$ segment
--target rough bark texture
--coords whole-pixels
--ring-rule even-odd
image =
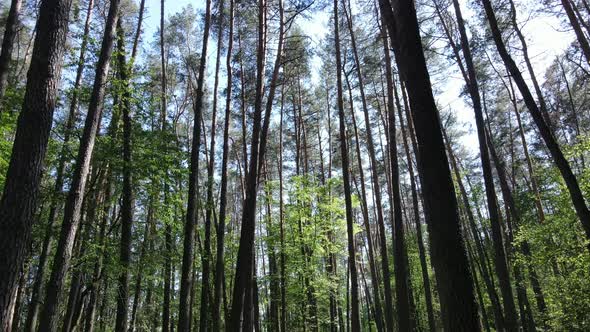
[[[4,96],[8,81],[9,67],[12,56],[14,45],[22,3],[22,0],[12,0],[6,21],[6,22],[0,55],[0,101]],[[0,107],[0,114],[2,111],[3,107]]]
[[[69,193],[66,202],[60,236],[52,268],[52,272],[47,288],[45,306],[40,318],[40,331],[54,331],[58,320],[58,311],[60,300],[60,294],[70,262],[74,240],[80,223],[82,204],[86,182],[90,167],[91,158],[101,116],[107,78],[109,70],[109,65],[115,37],[115,26],[117,21],[120,4],[120,0],[113,0],[110,5],[99,57],[96,67],[95,79],[90,99],[89,106],[75,166]]]
[[[461,234],[457,203],[441,132],[441,127],[423,52],[415,8],[412,0],[397,0],[393,2],[394,11],[387,0],[379,0],[380,9],[388,28],[395,50],[396,60],[402,79],[406,84],[411,106],[418,144],[419,166],[422,177],[424,204],[430,236],[432,260],[435,270],[441,305],[443,324],[444,329],[450,331],[480,331],[472,280],[464,244]]]
[[[38,31],[35,38],[31,62],[27,76],[27,82],[23,105],[18,120],[16,133],[0,206],[0,279],[0,329],[5,329],[10,317],[10,313],[14,303],[20,272],[28,250],[34,214],[37,207],[37,200],[43,165],[50,133],[67,32],[71,0],[41,1],[37,25]]]

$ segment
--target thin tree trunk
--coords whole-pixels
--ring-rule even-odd
[[[172,288],[171,290],[172,256],[172,227],[167,223],[165,226],[165,258],[163,275],[164,281],[164,289],[162,311],[162,332],[169,332],[171,325],[170,320],[171,298]],[[161,77],[161,89],[160,93],[161,103],[161,128],[162,135],[166,133],[167,115],[167,65],[165,53],[165,40],[164,36],[165,26],[165,0],[160,0],[160,37],[159,41],[160,47]],[[163,196],[164,204],[167,204],[168,191],[169,189],[167,181],[164,181],[163,190]],[[167,149],[166,144],[164,149]]]
[[[137,314],[140,305],[143,277],[144,266],[145,262],[145,258],[148,251],[148,247],[151,242],[153,222],[153,207],[152,198],[150,198],[150,202],[148,203],[146,221],[143,237],[142,243],[140,248],[138,264],[138,270],[136,276],[134,296],[130,320],[129,329],[131,332],[135,331],[135,329]]]
[[[410,273],[407,253],[405,245],[400,189],[399,168],[398,161],[393,89],[394,89],[391,68],[391,63],[387,38],[384,32],[384,43],[387,89],[388,129],[390,166],[392,181],[393,221],[394,264],[396,291],[396,296],[398,319],[398,328],[402,331],[410,331],[416,329],[416,323],[410,309],[412,306],[410,284]],[[368,115],[365,113],[365,121],[368,121]],[[376,172],[375,168],[372,172]]]
[[[356,118],[354,114],[353,96],[351,86],[347,75],[345,73],[345,79],[348,87],[350,107],[355,138],[355,142],[357,162],[359,169],[359,179],[361,190],[360,196],[361,202],[361,208],[367,240],[369,260],[373,290],[375,298],[375,310],[376,316],[375,318],[378,330],[381,331],[385,330],[383,326],[384,321],[382,315],[380,299],[379,282],[377,275],[374,256],[374,249],[373,247],[367,203],[368,203],[365,185],[365,179],[362,161],[358,131]],[[390,285],[389,264],[386,247],[385,237],[383,235],[381,246],[382,263],[385,287],[385,295],[391,297],[391,289]],[[384,228],[383,224],[379,224],[380,230],[379,235],[384,234]],[[391,320],[393,323],[393,312],[389,312]],[[390,329],[394,329],[392,325],[387,325]]]
[[[562,5],[567,15],[569,21],[576,35],[578,41],[585,57],[587,62],[590,64],[590,44],[585,36],[583,31],[572,7],[572,3],[568,0],[561,0]]]
[[[503,299],[505,326],[508,331],[518,331],[517,314],[511,284],[510,276],[500,222],[499,207],[495,191],[491,164],[485,130],[482,106],[476,72],[463,19],[458,0],[453,0],[454,7],[461,39],[461,47],[466,65],[469,80],[466,82],[472,102],[475,115],[476,124],[479,144],[480,156],[482,166],[488,210],[492,232],[493,245],[495,256],[495,266]],[[461,59],[455,59],[459,62]]]
[[[242,222],[237,261],[230,321],[226,328],[227,331],[238,331],[240,327],[240,317],[246,306],[243,299],[248,286],[251,282],[250,277],[255,274],[253,245],[255,234],[256,197],[258,188],[258,179],[262,166],[266,149],[268,129],[270,125],[270,118],[280,70],[284,35],[283,1],[279,1],[279,30],[277,50],[263,119],[262,120],[264,85],[264,76],[266,45],[266,16],[267,6],[265,0],[260,0],[258,4],[258,32],[256,88],[254,109],[252,138],[249,168],[246,181],[246,194],[243,206]]]
[[[418,23],[414,3],[409,0],[397,0],[393,2],[394,13],[390,4],[384,0],[379,0],[380,9],[392,40],[401,77],[407,86],[418,143],[419,163],[422,179],[424,203],[430,234],[432,261],[435,268],[440,299],[444,330],[453,331],[480,331],[477,307],[464,243],[461,235],[457,203],[441,131],[441,125],[433,95],[420,38]]]
[[[60,294],[70,263],[73,244],[79,225],[86,181],[102,111],[111,54],[115,37],[115,26],[117,21],[120,4],[120,0],[111,1],[99,58],[96,68],[95,79],[82,137],[70,187],[64,211],[64,218],[50,278],[48,284],[45,305],[40,321],[40,330],[45,331],[54,331],[56,327],[60,298]]]
[[[281,278],[280,282],[281,294],[281,313],[280,332],[287,332],[287,313],[286,290],[286,269],[285,238],[284,215],[283,186],[283,125],[284,103],[284,84],[281,87],[281,101],[279,131],[279,158],[278,163],[279,185],[279,216],[280,228],[279,232],[280,242],[280,265],[281,273],[280,271]]]
[[[469,226],[473,236],[476,246],[476,250],[481,266],[481,272],[494,313],[495,324],[497,330],[504,330],[505,328],[504,318],[498,295],[497,294],[490,271],[488,268],[488,262],[482,240],[474,218],[466,191],[461,178],[460,171],[458,166],[448,138],[443,128],[443,135],[445,139],[447,152],[449,156],[451,166],[458,184],[459,190],[467,217]]]
[[[102,273],[102,265],[107,251],[106,251],[104,247],[106,232],[106,228],[109,217],[110,202],[112,189],[111,182],[111,170],[108,164],[104,166],[105,177],[99,182],[102,186],[101,191],[103,194],[100,200],[104,204],[103,209],[102,216],[99,228],[97,243],[98,257],[94,265],[93,273],[90,286],[90,297],[86,311],[85,324],[85,332],[93,332],[95,323],[95,313],[99,295],[99,286],[101,283]],[[112,222],[113,224],[115,222],[114,218]]]
[[[212,318],[213,322],[212,331],[221,331],[221,299],[223,290],[224,276],[224,243],[227,200],[227,172],[229,149],[229,132],[231,117],[232,77],[232,60],[233,38],[234,8],[234,0],[230,0],[229,15],[229,33],[226,60],[227,75],[226,98],[223,141],[223,145],[221,175],[219,215],[219,222],[216,235],[216,259],[214,289],[214,295],[212,313]]]
[[[68,18],[72,0],[43,1],[40,6],[33,52],[27,78],[25,94],[21,112],[18,119],[16,132],[0,205],[0,261],[4,262],[0,266],[0,329],[5,329],[10,319],[10,314],[14,306],[16,291],[18,287],[19,274],[28,251],[28,245],[30,240],[34,214],[36,210],[40,183],[51,127],[68,26]]]
[[[350,182],[350,176],[345,121],[342,85],[342,69],[339,32],[338,5],[338,0],[334,0],[333,8],[334,22],[335,49],[337,85],[337,102],[339,117],[339,132],[342,166],[345,199],[346,213],[348,248],[348,259],[351,287],[351,300],[350,298],[351,314],[349,317],[352,332],[360,332],[359,300],[358,279],[356,265],[356,254],[353,227],[353,217]]]
[[[210,134],[210,140],[209,157],[207,169],[207,198],[205,222],[205,228],[204,251],[201,256],[202,264],[202,276],[199,331],[204,332],[208,330],[211,326],[211,320],[216,318],[208,316],[210,307],[216,304],[209,305],[210,271],[210,260],[212,259],[211,250],[211,220],[214,208],[213,188],[214,182],[215,154],[215,140],[216,126],[217,104],[218,99],[217,95],[219,83],[219,72],[221,61],[221,51],[223,42],[222,38],[223,34],[224,0],[220,0],[218,4],[218,19],[221,25],[218,27],[217,46],[214,80],[212,112]]]
[[[131,236],[134,213],[134,201],[132,183],[132,147],[131,143],[132,129],[131,104],[131,86],[130,81],[132,73],[134,60],[133,55],[129,65],[125,58],[125,46],[124,42],[125,34],[122,25],[121,19],[118,20],[117,27],[118,40],[117,45],[118,74],[123,86],[123,92],[121,97],[121,101],[123,121],[123,174],[121,231],[120,248],[120,256],[119,258],[122,269],[120,273],[118,286],[117,301],[116,330],[124,332],[127,330],[128,312],[129,284],[129,270],[131,262]],[[136,46],[132,47],[135,51]]]
[[[196,97],[194,101],[194,109],[193,140],[191,150],[188,201],[184,231],[182,270],[180,285],[179,310],[178,323],[178,332],[188,332],[190,328],[190,318],[192,309],[190,305],[190,295],[193,284],[192,272],[194,251],[194,237],[197,218],[197,192],[199,184],[198,178],[199,154],[201,142],[201,119],[203,111],[203,106],[206,62],[211,20],[211,0],[206,1],[205,23],[203,33],[203,40],[200,63],[198,72]]]
[[[488,0],[482,0],[486,14],[497,49],[503,61],[514,80],[529,110],[550,153],[566,184],[576,211],[587,237],[590,238],[590,211],[586,203],[581,189],[568,161],[563,154],[558,144],[549,127],[543,118],[541,113],[535,102],[529,89],[516,64],[508,52],[502,39],[495,14],[490,1]],[[587,58],[590,60],[590,50]],[[565,3],[569,0],[562,0]]]
[[[12,0],[6,21],[6,22],[0,55],[0,101],[2,100],[5,94],[8,81],[9,67],[12,57],[13,48],[19,22],[19,18],[22,5],[22,0]],[[0,107],[0,115],[4,108],[5,107]]]
[[[61,148],[58,166],[56,171],[54,191],[56,196],[61,195],[63,190],[64,172],[67,160],[67,150],[75,120],[78,107],[79,97],[79,91],[81,84],[83,72],[91,18],[94,1],[90,0],[88,4],[84,29],[78,62],[75,81],[72,94],[67,121],[64,131],[64,140]],[[53,234],[53,228],[58,210],[58,200],[54,198],[51,202],[45,236],[43,242],[31,295],[31,301],[29,305],[27,317],[25,325],[25,331],[32,331],[36,329],[37,322],[42,294],[43,282],[48,255],[51,250],[51,246]]]
[[[377,169],[377,161],[375,157],[375,151],[373,138],[365,93],[363,75],[357,49],[356,40],[353,27],[352,16],[346,6],[347,0],[343,0],[343,10],[345,14],[352,45],[353,57],[357,74],[364,118],[367,141],[367,146],[370,159],[373,189],[377,213],[377,220],[380,231],[380,243],[382,262],[385,302],[385,311],[382,315],[378,286],[374,289],[375,294],[376,314],[377,326],[380,327],[383,317],[385,322],[387,331],[393,331],[393,306],[389,265],[385,236],[383,211],[380,184]],[[404,323],[409,323],[409,315],[400,304],[398,298],[398,319],[399,327],[403,330]],[[373,284],[378,285],[378,280],[372,272]],[[368,215],[365,215],[366,223],[368,227]],[[367,235],[370,239],[370,232],[367,226]],[[360,150],[357,145],[357,150],[360,159]],[[372,244],[370,244],[370,254],[372,254]],[[358,165],[362,170],[362,162]],[[365,206],[366,204],[366,194],[365,196]],[[362,184],[364,188],[364,180]]]
[[[514,1],[510,0],[511,14],[511,18],[512,24],[522,45],[523,57],[533,84],[537,97],[539,104],[540,111],[544,118],[550,129],[552,129],[552,125],[545,100],[532,65],[528,51],[528,46],[526,40],[519,27],[517,22],[516,13],[516,9],[514,5]]]

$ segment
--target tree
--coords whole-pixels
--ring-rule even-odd
[[[587,237],[590,238],[590,211],[586,203],[578,181],[550,129],[543,117],[521,73],[516,64],[508,52],[501,36],[494,10],[489,0],[482,0],[487,19],[491,30],[493,39],[497,49],[506,67],[512,76],[537,127],[542,138],[546,145],[555,164],[559,170],[564,180],[570,195],[577,214],[581,222]]]
[[[401,76],[407,87],[418,144],[419,163],[427,222],[429,229],[433,264],[435,268],[444,328],[455,331],[475,331],[480,330],[471,277],[463,240],[461,236],[457,206],[454,190],[441,132],[441,127],[421,44],[415,8],[412,2],[403,0],[394,1],[391,6],[383,0],[379,0],[380,9],[385,21],[394,47],[396,60]]]
[[[11,60],[19,19],[22,4],[22,0],[12,0],[11,3],[10,8],[6,22],[0,55],[0,100],[2,99],[5,93],[8,81],[9,65]]]
[[[216,232],[216,258],[215,271],[214,290],[212,314],[212,322],[213,320],[212,330],[216,331],[220,330],[221,322],[221,301],[223,289],[222,283],[224,282],[224,246],[227,200],[227,194],[229,146],[229,131],[231,115],[232,71],[233,30],[234,24],[234,1],[230,0],[228,22],[229,30],[226,61],[227,77],[226,100],[224,122],[223,142],[221,174],[219,213],[219,221]],[[224,10],[220,5],[220,11]]]
[[[334,0],[334,13],[333,11],[335,46],[337,89],[337,103],[339,118],[339,133],[342,168],[342,174],[344,185],[344,190],[346,209],[347,237],[348,241],[348,268],[350,275],[351,305],[351,318],[350,316],[351,331],[355,332],[360,331],[359,302],[358,277],[357,278],[356,256],[355,243],[354,239],[352,202],[350,184],[350,179],[346,130],[343,100],[342,81],[342,69],[340,47],[339,29],[338,8],[338,1]]]
[[[473,105],[475,115],[480,151],[480,155],[484,178],[488,209],[492,231],[492,237],[494,246],[495,264],[503,300],[504,306],[504,315],[507,331],[515,331],[518,329],[517,324],[517,317],[512,290],[510,282],[510,277],[500,223],[499,208],[495,191],[490,160],[483,116],[482,105],[479,93],[479,86],[467,35],[461,11],[460,6],[457,0],[453,0],[453,4],[457,20],[458,29],[460,33],[461,47],[467,70],[466,82]],[[461,61],[458,57],[456,60]]]
[[[95,78],[86,119],[70,187],[64,210],[64,217],[48,284],[45,299],[45,305],[40,318],[40,330],[47,331],[55,331],[57,322],[57,312],[60,302],[60,295],[69,266],[75,238],[79,227],[85,188],[95,141],[102,112],[105,88],[115,36],[115,26],[117,21],[120,4],[120,0],[112,0],[110,5],[98,62],[96,68]]]
[[[4,329],[8,328],[9,316],[13,308],[18,281],[18,277],[27,254],[27,250],[33,223],[33,216],[37,207],[39,187],[52,123],[53,112],[56,104],[57,85],[60,75],[68,24],[71,1],[43,1],[39,8],[38,29],[33,48],[33,56],[27,76],[27,83],[24,101],[18,120],[18,127],[14,140],[10,162],[0,204],[0,235],[2,267],[0,269],[0,327]]]

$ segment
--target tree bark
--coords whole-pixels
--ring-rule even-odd
[[[509,271],[500,222],[499,207],[495,190],[488,145],[486,138],[482,106],[476,72],[463,19],[458,0],[453,0],[456,17],[461,40],[461,47],[467,69],[468,79],[466,82],[473,105],[478,136],[480,157],[482,166],[488,210],[492,232],[493,245],[495,256],[495,265],[503,300],[505,324],[507,331],[518,331],[517,314],[511,284],[511,279]],[[457,62],[462,61],[458,57]]]
[[[266,106],[263,119],[262,120],[264,75],[266,46],[266,16],[267,6],[265,0],[260,0],[258,4],[258,33],[256,86],[251,147],[250,152],[250,159],[246,182],[246,193],[243,206],[242,223],[236,268],[230,321],[226,328],[227,331],[238,331],[240,327],[240,317],[248,306],[244,299],[244,295],[252,282],[250,278],[255,275],[254,264],[254,252],[253,248],[255,232],[256,197],[258,188],[258,178],[262,168],[267,142],[267,135],[270,124],[270,117],[279,76],[284,37],[283,4],[279,0],[279,27],[277,51],[269,87]]]
[[[184,229],[184,236],[182,266],[182,271],[180,285],[179,310],[178,319],[178,332],[188,332],[190,328],[190,318],[192,309],[190,305],[190,294],[193,284],[192,271],[195,239],[194,241],[195,228],[197,220],[197,192],[199,184],[198,177],[199,153],[201,142],[201,119],[203,111],[203,106],[206,62],[211,20],[211,0],[206,1],[205,21],[203,32],[203,40],[200,63],[198,71],[197,86],[196,96],[194,102],[193,140],[191,149],[187,212],[186,213],[186,221]]]
[[[369,261],[373,291],[375,298],[375,319],[378,330],[381,331],[385,330],[380,300],[379,280],[377,276],[377,272],[375,264],[373,243],[372,239],[367,202],[368,203],[365,185],[365,179],[362,161],[360,145],[356,118],[354,111],[352,89],[348,77],[345,72],[345,78],[349,94],[349,100],[352,118],[353,127],[355,138],[355,142],[357,162],[359,170],[359,179],[361,190],[359,197],[367,241]],[[385,235],[381,238],[380,234],[384,234],[384,228],[383,224],[379,224],[380,229],[379,236],[381,241],[381,259],[383,266],[383,278],[385,286],[385,296],[389,296],[391,301],[391,289],[390,285],[389,262],[386,246]],[[393,310],[389,313],[392,322],[393,316]],[[386,320],[385,324],[390,324]]]
[[[410,331],[416,329],[416,323],[410,309],[412,307],[410,299],[412,295],[409,287],[410,273],[407,253],[405,245],[405,240],[400,191],[400,186],[396,131],[393,88],[393,79],[391,71],[391,63],[387,38],[384,33],[384,47],[385,55],[387,91],[388,125],[389,147],[390,168],[392,180],[393,220],[394,265],[396,292],[396,296],[398,319],[398,328],[402,331]],[[369,117],[365,114],[366,122]]]
[[[354,62],[358,80],[367,138],[367,145],[370,161],[372,177],[373,190],[377,214],[377,220],[379,227],[379,236],[382,262],[385,302],[385,312],[382,314],[378,287],[375,288],[375,309],[377,325],[379,327],[383,318],[385,322],[387,331],[393,331],[393,306],[389,265],[385,235],[381,190],[377,169],[377,161],[375,157],[375,150],[368,109],[365,93],[364,83],[360,60],[358,54],[352,19],[352,15],[346,7],[347,0],[342,0],[343,8],[346,18],[351,41]],[[406,322],[409,327],[409,312],[405,311],[409,306],[401,307],[399,301],[404,301],[398,298],[398,320],[399,328],[403,330]],[[378,285],[378,280],[375,274],[372,273],[373,284]],[[372,256],[372,243],[369,244],[370,253]],[[371,234],[367,227],[367,235],[370,239]],[[367,224],[368,226],[368,215],[364,215]],[[362,168],[362,163],[359,163],[359,168]],[[360,156],[360,149],[356,148]],[[366,204],[366,194],[365,196],[365,206]],[[397,286],[399,281],[395,281]],[[364,188],[364,180],[362,185]]]
[[[19,22],[19,18],[22,5],[22,0],[12,0],[6,21],[6,22],[0,55],[0,101],[2,100],[5,94],[8,81],[9,67],[12,56],[13,48]],[[0,115],[4,107],[0,107]]]
[[[86,51],[94,1],[90,0],[88,4],[84,29],[78,62],[75,81],[72,94],[67,121],[64,130],[64,138],[55,177],[54,193],[60,197],[63,190],[64,176],[64,171],[67,160],[67,151],[75,120],[79,102],[79,93],[85,61],[85,55]],[[58,208],[58,201],[55,196],[51,201],[49,211],[48,221],[36,272],[35,279],[32,289],[31,299],[25,324],[25,331],[32,331],[36,329],[40,306],[43,287],[43,282],[47,261],[47,257],[51,249],[53,233],[53,226],[57,217]]]
[[[350,323],[351,332],[359,332],[361,328],[359,309],[359,297],[358,280],[356,264],[356,254],[353,227],[354,226],[350,182],[350,176],[345,121],[342,85],[342,69],[339,30],[338,7],[338,0],[334,0],[333,8],[334,22],[335,49],[337,85],[337,103],[339,118],[339,133],[342,167],[342,172],[345,198],[346,216],[348,247],[348,265],[350,276],[350,301],[351,313],[349,317]]]
[[[219,215],[219,222],[217,227],[216,240],[216,256],[213,305],[212,312],[212,318],[213,322],[212,331],[221,331],[221,302],[223,290],[224,274],[224,245],[227,199],[227,187],[228,177],[227,172],[229,153],[229,132],[231,117],[232,71],[233,30],[234,18],[234,0],[230,0],[229,15],[228,21],[229,29],[229,33],[226,60],[227,75],[226,98],[224,126],[222,159],[220,192]]]
[[[583,31],[572,7],[572,3],[568,0],[561,0],[562,5],[567,15],[569,21],[576,35],[578,41],[585,57],[587,62],[590,64],[590,44],[585,36]]]
[[[40,331],[55,331],[60,300],[60,295],[70,263],[73,244],[80,222],[82,203],[94,145],[102,112],[103,103],[110,59],[115,37],[115,26],[117,21],[120,4],[120,0],[111,0],[99,58],[96,67],[96,73],[88,110],[71,184],[64,211],[64,218],[50,278],[47,288],[45,307],[41,315],[40,324]]]
[[[380,9],[388,28],[402,79],[406,84],[409,96],[418,143],[419,167],[422,177],[424,204],[430,236],[432,259],[436,274],[444,329],[451,331],[480,331],[472,280],[464,244],[461,234],[457,203],[441,132],[441,125],[433,95],[420,38],[417,17],[413,2],[409,0],[397,0],[393,2],[394,11],[387,1],[379,0]]]
[[[33,51],[30,64],[22,109],[17,122],[17,128],[0,206],[0,261],[4,262],[0,266],[0,329],[5,329],[10,318],[10,312],[14,305],[15,295],[18,285],[19,274],[28,251],[28,244],[30,240],[34,214],[36,210],[40,183],[51,127],[67,32],[71,0],[41,1]]]

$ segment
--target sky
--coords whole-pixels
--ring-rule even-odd
[[[545,70],[557,55],[561,54],[574,39],[573,33],[564,31],[560,26],[559,17],[546,15],[536,17],[527,21],[521,28],[526,37],[532,62],[537,74],[541,81]],[[444,77],[431,76],[432,82],[442,93],[436,96],[438,104],[444,109],[456,112],[459,121],[468,132],[462,139],[461,143],[474,152],[478,150],[478,146],[473,113],[472,109],[466,104],[463,98],[459,96],[463,83],[459,73],[450,77],[445,72]],[[319,45],[322,39],[329,30],[329,19],[332,6],[327,6],[324,11],[311,15],[300,23],[301,28],[311,37],[313,46]],[[151,39],[157,31],[160,23],[160,0],[146,0],[146,13],[144,29],[144,36],[145,40]],[[205,0],[167,0],[165,4],[165,13],[167,17],[179,11],[188,4],[192,4],[195,8],[205,10]],[[210,64],[215,57],[216,42],[214,37],[209,39],[210,44],[208,58]],[[466,0],[462,0],[462,10],[467,23],[473,14],[466,6]],[[322,63],[316,56],[312,61],[312,67],[318,69]],[[317,82],[319,78],[316,70],[312,70],[312,82]],[[523,22],[523,13],[519,12],[519,23]],[[209,72],[213,66],[208,66]]]

